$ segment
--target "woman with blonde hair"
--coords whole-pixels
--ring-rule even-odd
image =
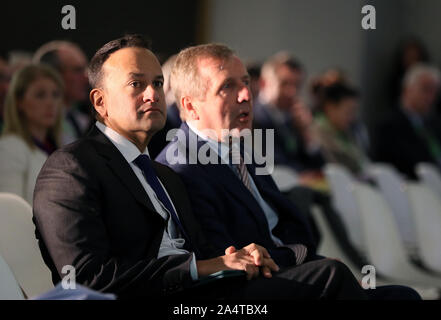
[[[61,114],[62,98],[64,86],[62,80],[57,72],[49,66],[36,64],[27,66],[17,72],[13,77],[9,87],[5,102],[3,131],[0,140],[0,192],[8,192],[17,194],[26,200],[32,205],[32,200],[36,179],[40,170],[47,158],[58,147],[61,130]]]

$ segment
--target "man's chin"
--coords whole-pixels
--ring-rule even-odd
[[[163,129],[165,125],[165,120],[163,121],[152,121],[144,128],[145,130],[143,131],[145,131],[151,135],[152,135]]]

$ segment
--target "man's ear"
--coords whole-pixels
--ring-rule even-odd
[[[92,89],[89,96],[90,100],[96,111],[101,117],[103,119],[105,119],[107,115],[107,109],[105,105],[104,93],[102,89],[97,88],[93,88],[95,89]]]
[[[194,100],[190,97],[186,96],[181,98],[181,102],[182,108],[185,112],[186,121],[187,120],[199,120],[198,110],[196,105],[194,104]]]

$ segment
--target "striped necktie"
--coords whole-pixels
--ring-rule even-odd
[[[248,171],[243,158],[237,145],[232,143],[231,144],[232,140],[230,136],[230,147],[229,151],[230,155],[231,163],[233,167],[236,171],[237,173],[239,178],[250,192],[254,195],[253,189],[251,187],[251,183]]]

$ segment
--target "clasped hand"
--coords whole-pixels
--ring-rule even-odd
[[[223,256],[224,263],[228,268],[238,270],[244,270],[247,274],[247,280],[257,277],[261,272],[264,277],[268,278],[272,278],[272,271],[276,272],[280,269],[273,260],[267,250],[263,247],[253,243],[239,250],[238,250],[233,246],[228,247],[225,251],[225,256]]]

